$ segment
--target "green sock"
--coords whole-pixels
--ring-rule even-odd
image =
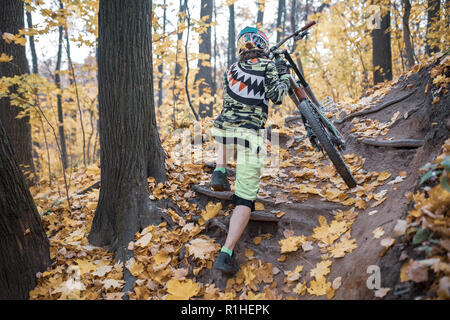
[[[219,171],[223,173],[224,174],[226,174],[226,168],[215,168],[214,172],[215,171]]]
[[[233,253],[233,250],[231,250],[223,246],[221,249],[221,252],[224,252],[230,255],[231,257]]]

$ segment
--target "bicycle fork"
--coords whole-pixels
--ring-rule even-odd
[[[316,139],[317,139],[304,116],[301,111],[300,106],[301,103],[309,98],[307,94],[303,88],[296,83],[292,76],[289,76],[290,86],[292,90],[289,94],[290,97],[299,109],[302,119],[304,125],[306,130],[308,139],[314,148],[318,151],[322,152],[325,157],[326,155],[322,147],[317,143]]]

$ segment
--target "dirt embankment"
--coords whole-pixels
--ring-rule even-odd
[[[414,90],[413,94],[406,99],[378,112],[367,115],[363,118],[387,122],[399,111],[399,117],[391,126],[385,138],[396,140],[412,139],[423,140],[423,146],[416,148],[394,148],[365,145],[350,135],[348,151],[362,155],[366,160],[364,166],[365,171],[382,171],[395,172],[406,171],[406,179],[401,183],[387,189],[388,198],[377,208],[378,212],[371,217],[364,212],[360,214],[353,225],[353,236],[358,239],[359,248],[342,260],[336,263],[336,272],[345,272],[343,286],[345,290],[339,290],[335,298],[350,299],[370,299],[374,297],[373,292],[367,288],[366,281],[371,274],[366,272],[368,266],[373,265],[381,267],[381,287],[392,289],[386,298],[411,298],[422,295],[426,295],[426,291],[407,294],[395,290],[395,285],[400,283],[400,249],[402,245],[398,242],[383,256],[384,250],[379,241],[374,241],[372,231],[377,228],[382,227],[386,235],[394,236],[392,231],[398,219],[404,219],[411,205],[406,195],[416,190],[422,174],[420,170],[424,165],[433,161],[440,153],[444,141],[449,138],[450,106],[450,95],[436,92],[440,89],[434,85],[430,73],[435,63],[400,80],[378,104],[397,99]],[[348,133],[353,126],[346,121],[341,128],[344,133]]]

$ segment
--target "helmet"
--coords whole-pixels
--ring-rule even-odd
[[[264,32],[256,28],[252,27],[245,27],[239,34],[237,43],[237,47],[239,55],[240,55],[247,51],[256,49],[261,50],[266,53],[269,51],[269,42],[267,37]]]

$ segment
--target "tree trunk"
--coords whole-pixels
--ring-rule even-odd
[[[237,57],[236,52],[236,38],[235,21],[235,17],[234,4],[233,4],[229,6],[229,13],[228,44],[227,65],[229,67],[235,61]]]
[[[32,60],[32,73],[34,74],[38,74],[39,72],[37,55],[35,45],[34,36],[32,35],[30,36],[29,37],[29,41],[30,49]],[[31,12],[26,11],[27,23],[28,28],[33,28],[32,17],[32,16]]]
[[[279,0],[278,3],[277,25],[277,43],[279,42],[284,35],[284,29],[283,27],[285,19],[286,7],[285,0]]]
[[[163,56],[161,56],[161,62],[158,67],[158,71],[160,75],[159,77],[158,86],[158,109],[162,106],[163,92],[163,81],[164,77],[163,75],[164,69],[163,60]],[[164,0],[163,5],[164,6],[163,13],[163,33],[165,36],[166,26],[166,10],[167,12],[166,0]]]
[[[206,31],[200,35],[199,53],[208,55],[207,58],[198,60],[198,66],[199,70],[195,78],[195,83],[198,83],[198,87],[199,97],[205,94],[209,97],[211,95],[212,89],[211,50],[211,26],[208,26]],[[201,12],[200,14],[201,18],[207,17],[204,21],[205,24],[211,24],[212,19],[213,7],[212,0],[201,0]],[[201,101],[199,105],[199,112],[200,117],[212,117],[212,102],[207,103]]]
[[[173,107],[173,112],[172,117],[173,127],[175,130],[176,124],[177,102],[181,91],[177,88],[177,83],[182,76],[181,72],[182,68],[181,64],[179,63],[180,57],[182,53],[181,48],[181,44],[183,36],[183,31],[180,30],[181,23],[183,19],[182,20],[181,14],[185,12],[187,3],[187,0],[179,0],[179,13],[177,23],[177,39],[175,59],[175,69],[173,75],[172,88],[173,103],[172,101]]]
[[[297,4],[297,0],[291,0],[290,20],[291,26],[291,32],[294,33],[297,29]],[[301,73],[304,75],[304,72],[301,59],[300,54],[296,53],[297,43],[296,41],[293,41],[292,45],[292,49],[291,49],[294,54],[296,58],[297,65]]]
[[[9,98],[5,97],[0,99],[0,118],[10,139],[13,150],[14,150],[15,158],[19,164],[25,168],[25,171],[34,172],[34,167],[32,153],[31,127],[29,123],[29,115],[19,119],[16,118],[22,109],[18,107],[11,105]],[[25,47],[21,45],[12,43],[8,44],[2,39],[0,39],[0,53],[4,53],[13,57],[13,61],[6,63],[0,63],[0,77],[11,77],[28,73],[28,65],[25,52]],[[18,34],[19,30],[24,28],[24,5],[23,1],[11,0],[4,0],[1,5],[0,16],[0,33],[5,33]],[[12,88],[13,93],[16,93],[14,88]]]
[[[36,273],[43,271],[50,265],[49,243],[42,226],[40,217],[21,171],[14,157],[9,138],[0,120],[0,257],[0,300],[7,299],[28,299],[29,293],[36,285]]]
[[[68,159],[66,143],[65,135],[64,130],[64,116],[62,104],[62,96],[58,92],[57,97],[57,102],[58,124],[58,129],[60,140],[60,153],[62,164],[63,170],[66,170],[68,167]],[[62,58],[62,52],[63,36],[64,26],[62,25],[58,27],[59,36],[58,41],[58,48],[56,65],[55,70],[55,83],[58,89],[61,89],[61,80],[60,73]],[[60,10],[64,9],[62,1],[59,1]]]
[[[439,51],[439,47],[437,46],[436,39],[430,34],[435,31],[434,26],[439,22],[440,18],[440,0],[428,0],[427,17],[427,25],[425,53],[429,54],[434,53]]]
[[[214,103],[215,105],[217,96],[215,95],[217,90],[217,39],[217,24],[215,24],[214,27],[214,36],[213,49],[214,63],[213,67],[212,84],[212,94],[214,94]],[[217,22],[217,17],[216,2],[217,1],[213,0],[213,20]]]
[[[372,58],[374,71],[373,77],[374,79],[374,84],[380,83],[386,80],[392,80],[392,65],[391,42],[391,37],[390,32],[387,32],[390,26],[390,10],[387,10],[382,17],[381,22],[381,29],[373,29],[371,36],[372,36],[373,52]],[[375,5],[376,3],[379,1],[375,1]]]
[[[149,199],[147,177],[152,174],[160,182],[165,176],[164,159],[153,160],[162,152],[156,125],[153,96],[152,49],[151,33],[152,19],[152,1],[144,0],[127,1],[123,0],[99,0],[99,37],[98,60],[99,94],[100,145],[101,186],[98,204],[89,237],[91,243],[98,246],[106,246],[115,253],[116,261],[126,261],[133,254],[127,248],[129,242],[134,240],[135,233],[152,223],[159,223],[152,204]]]
[[[257,28],[261,28],[263,24],[264,15],[265,1],[266,0],[258,0],[256,1],[258,8],[257,16],[257,20],[256,22]]]
[[[414,49],[411,40],[411,36],[409,26],[409,19],[411,11],[411,4],[409,0],[402,0],[402,5],[404,10],[402,19],[403,29],[403,37],[405,45],[405,49],[406,53],[407,63],[409,67],[413,66],[415,62],[414,59]]]

